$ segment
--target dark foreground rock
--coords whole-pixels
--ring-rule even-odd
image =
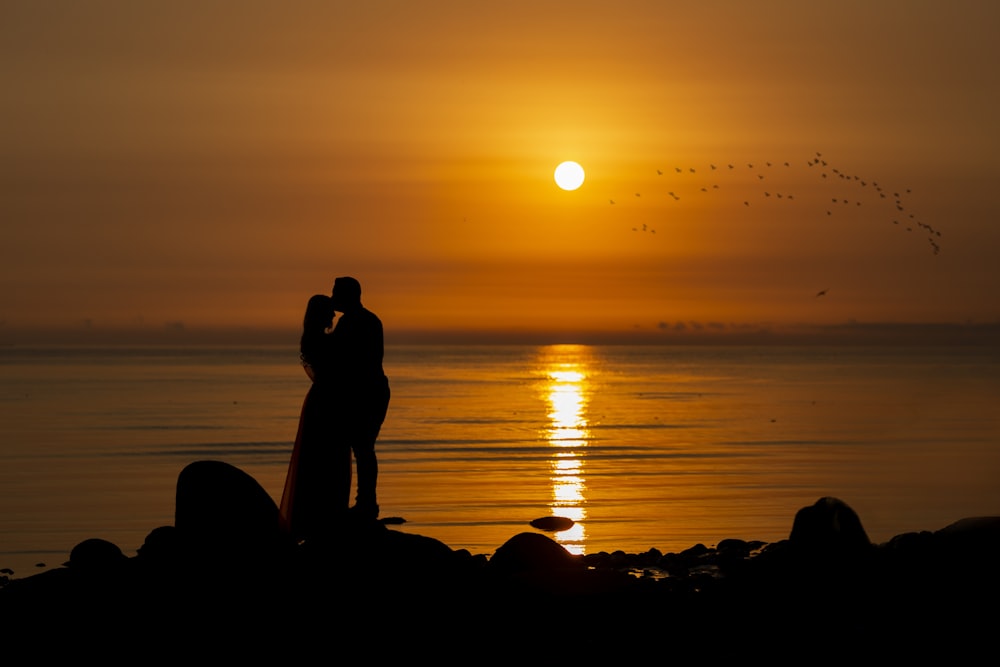
[[[994,649],[1000,574],[1000,517],[968,518],[934,532],[904,533],[881,545],[871,544],[854,510],[838,499],[824,498],[796,513],[787,539],[772,544],[725,539],[712,549],[699,544],[679,553],[601,553],[575,557],[548,536],[530,532],[514,535],[489,558],[375,522],[347,522],[321,543],[290,545],[275,531],[271,507],[243,475],[222,463],[197,462],[179,478],[176,524],[153,529],[134,558],[125,557],[115,544],[89,539],[73,549],[67,566],[9,582],[0,589],[0,627],[7,650],[30,649],[33,660],[62,656],[99,658],[102,662],[178,659],[197,662],[244,659],[385,661],[425,657],[449,663],[550,660],[617,663],[630,660],[825,664],[838,660],[941,658],[956,662]]]

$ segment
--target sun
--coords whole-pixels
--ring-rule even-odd
[[[571,161],[565,161],[557,166],[554,173],[554,177],[557,184],[561,189],[569,191],[578,189],[583,183],[585,176],[584,170],[578,163]]]

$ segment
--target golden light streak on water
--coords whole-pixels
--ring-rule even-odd
[[[540,362],[545,378],[544,390],[549,407],[546,437],[554,452],[550,461],[552,491],[551,514],[572,519],[575,523],[571,529],[554,534],[555,539],[572,553],[584,554],[586,545],[586,505],[585,450],[589,437],[587,411],[589,388],[585,356],[587,348],[582,346],[561,345],[543,348]]]

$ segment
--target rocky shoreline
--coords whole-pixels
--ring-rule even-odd
[[[573,556],[542,530],[514,535],[490,557],[453,549],[436,540],[377,522],[346,522],[323,543],[290,545],[277,535],[274,502],[241,472],[220,462],[195,462],[179,478],[175,525],[153,529],[135,557],[125,557],[116,545],[95,538],[75,546],[65,566],[20,579],[7,579],[0,589],[0,629],[8,647],[21,643],[52,656],[64,649],[78,657],[90,649],[111,660],[117,643],[139,644],[146,655],[288,658],[295,655],[374,659],[426,656],[462,662],[549,658],[612,661],[690,656],[693,650],[703,660],[826,662],[830,659],[968,657],[993,648],[1000,580],[1000,517],[971,517],[937,530],[900,534],[884,544],[871,544],[857,514],[842,500],[827,497],[799,510],[791,520],[789,538],[773,543],[728,539],[711,548],[699,544],[678,553],[605,553]]]

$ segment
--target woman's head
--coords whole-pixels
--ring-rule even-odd
[[[322,294],[316,294],[311,297],[308,302],[304,318],[303,327],[304,331],[321,331],[329,328],[332,324],[334,314],[333,301],[330,296]]]

